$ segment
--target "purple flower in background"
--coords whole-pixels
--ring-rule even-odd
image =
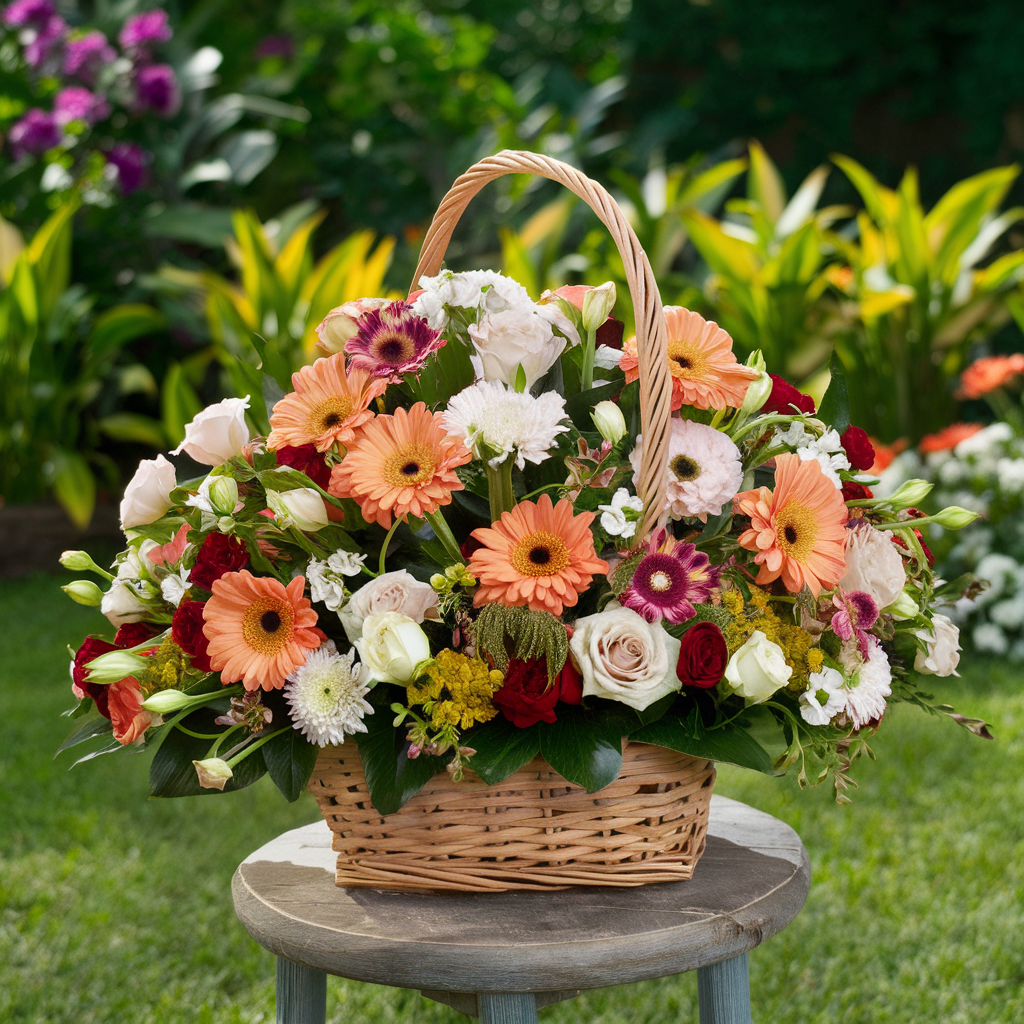
[[[32,108],[17,122],[13,125],[8,134],[8,140],[15,160],[20,159],[24,156],[38,155],[58,144],[61,137],[57,124],[53,115],[38,108]]]
[[[33,36],[25,43],[24,56],[27,64],[35,69],[39,69],[50,61],[56,54],[57,49],[63,44],[67,30],[67,23],[58,15],[53,15],[34,33],[28,33]]]
[[[161,8],[138,14],[128,19],[117,38],[124,49],[135,49],[158,43],[166,42],[172,38],[173,33],[168,23],[168,14]]]
[[[111,108],[105,97],[78,86],[69,86],[60,91],[56,96],[54,102],[54,118],[61,127],[74,120],[83,120],[92,125],[110,116]]]
[[[288,59],[294,57],[294,44],[292,39],[285,35],[270,35],[261,40],[254,51],[254,58],[259,59],[277,57]]]
[[[57,11],[51,0],[15,0],[4,10],[3,21],[8,25],[14,27],[28,26],[43,27]]]
[[[181,99],[177,79],[172,68],[165,64],[153,64],[138,69],[135,78],[136,105],[140,111],[151,110],[163,117],[173,116],[179,110]]]
[[[94,30],[79,38],[70,40],[66,46],[63,69],[66,75],[75,76],[88,83],[93,81],[100,68],[116,60],[116,53],[102,32]]]
[[[127,195],[135,191],[143,184],[145,177],[145,168],[149,160],[149,154],[138,146],[132,143],[121,142],[114,145],[106,154],[108,164],[116,168],[118,184],[122,192]]]

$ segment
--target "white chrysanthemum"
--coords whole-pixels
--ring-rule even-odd
[[[319,648],[309,653],[304,664],[287,677],[283,695],[291,708],[292,725],[311,742],[321,747],[344,742],[345,736],[368,731],[362,719],[374,709],[364,698],[370,687],[359,682],[359,669],[353,666],[355,650],[340,656],[333,642],[327,641]]]
[[[809,674],[809,688],[799,696],[801,717],[809,724],[818,726],[825,725],[846,708],[847,697],[842,674],[833,668],[826,666],[819,672]]]
[[[510,457],[514,457],[517,466],[523,470],[527,461],[537,464],[547,458],[559,435],[569,429],[561,423],[565,416],[563,398],[555,392],[545,392],[538,397],[513,391],[498,381],[480,381],[458,393],[450,401],[444,416],[445,427],[450,434],[461,437],[477,458],[485,459],[493,469]]]
[[[856,641],[847,642],[843,646],[840,657],[847,671],[845,709],[855,728],[859,729],[882,716],[886,707],[886,697],[891,694],[891,669],[886,655],[880,644],[872,637],[868,637],[868,658],[863,658]]]
[[[673,417],[668,451],[667,476],[667,496],[673,518],[698,517],[705,522],[708,514],[720,515],[724,506],[730,504],[742,485],[743,473],[739,450],[729,437],[710,426]],[[629,457],[634,470],[634,485],[638,482],[643,448],[643,436],[638,436],[636,445]]]
[[[622,487],[616,490],[609,505],[599,505],[598,510],[602,512],[600,522],[603,529],[611,536],[620,536],[626,541],[634,536],[636,529],[638,516],[643,510],[643,501],[637,496],[631,496],[626,488]],[[636,518],[627,518],[626,510],[630,510],[637,514]]]

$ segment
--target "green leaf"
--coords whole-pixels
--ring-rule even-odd
[[[72,219],[80,204],[77,199],[63,205],[43,223],[24,252],[33,269],[38,288],[40,321],[45,322],[56,307],[60,298],[68,288],[70,277],[71,245],[72,241]]]
[[[566,401],[565,408],[566,415],[580,431],[593,431],[594,425],[591,416],[593,408],[601,401],[613,399],[621,392],[624,380],[620,379],[575,394]]]
[[[161,450],[166,447],[166,438],[162,424],[151,417],[130,413],[116,413],[98,420],[99,429],[108,436],[119,441],[142,443]]]
[[[477,751],[469,760],[470,767],[489,785],[497,784],[510,776],[530,762],[540,752],[540,731],[536,724],[527,728],[516,727],[502,714],[465,737],[465,742]]]
[[[831,379],[818,411],[818,416],[823,422],[837,430],[841,435],[850,425],[849,395],[844,367],[837,351],[834,350],[830,359],[829,367]]]
[[[54,454],[52,460],[54,467],[53,487],[55,496],[74,524],[80,529],[85,530],[91,521],[95,507],[96,495],[96,483],[91,469],[82,455],[59,448]]]
[[[269,775],[274,783],[289,802],[295,802],[305,790],[317,759],[319,748],[310,742],[295,729],[290,729],[270,740],[261,748]]]
[[[185,426],[202,410],[202,404],[188,380],[181,364],[176,362],[171,364],[167,371],[162,388],[162,421],[167,438],[173,446],[179,443],[185,438]]]
[[[91,712],[88,716],[80,719],[55,752],[54,757],[64,751],[98,736],[112,734],[112,724],[110,720],[102,716],[93,704]]]
[[[715,729],[709,729],[702,724],[697,708],[693,708],[686,718],[671,713],[631,734],[630,740],[664,747],[694,756],[731,764],[769,774],[774,774],[771,757],[744,728],[735,722]]]
[[[166,317],[156,309],[143,304],[127,304],[114,307],[99,317],[91,334],[89,342],[91,357],[96,358],[110,354],[125,344],[144,335],[164,330],[167,325]]]
[[[540,723],[541,752],[552,768],[568,781],[584,787],[588,793],[597,791],[618,778],[622,763],[621,742],[622,731],[616,721],[589,713],[583,708],[565,707],[554,724]]]
[[[173,727],[160,745],[150,765],[149,783],[151,797],[169,798],[212,794],[219,791],[200,787],[193,761],[206,759],[212,741],[191,736]],[[261,747],[234,766],[234,775],[225,785],[225,793],[247,787],[266,774],[267,768]],[[204,709],[184,719],[183,723],[196,732],[210,732],[215,728],[212,724],[213,714]]]
[[[260,359],[264,377],[269,377],[280,387],[282,395],[291,391],[291,371],[287,360],[276,345],[271,344],[259,334],[252,332],[250,336],[250,340]]]

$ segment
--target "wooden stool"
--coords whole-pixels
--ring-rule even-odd
[[[331,834],[323,821],[285,833],[246,858],[233,878],[234,905],[240,920],[256,941],[277,956],[277,1024],[325,1024],[327,974],[396,987],[414,988],[488,1024],[534,1024],[538,1008],[577,995],[580,990],[623,984],[697,969],[701,1024],[751,1024],[747,952],[786,926],[803,906],[810,883],[809,859],[797,833],[777,819],[728,798],[713,796],[706,850],[692,880],[624,889],[603,888],[485,894],[413,893],[336,886]]]

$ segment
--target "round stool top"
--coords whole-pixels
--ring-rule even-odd
[[[259,943],[277,955],[324,972],[378,984],[452,992],[535,992],[596,988],[654,978],[696,969],[746,952],[786,926],[802,907],[810,885],[808,856],[797,834],[783,822],[737,801],[715,795],[712,799],[707,845],[692,880],[621,889],[593,888],[547,892],[471,893],[415,893],[336,886],[331,833],[323,821],[287,832],[254,852],[240,865],[232,881],[235,909],[244,926]]]

